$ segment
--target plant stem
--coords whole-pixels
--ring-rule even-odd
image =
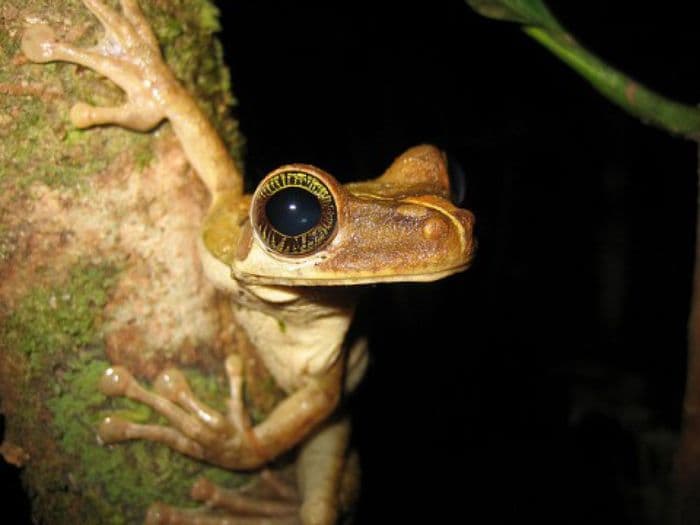
[[[568,33],[553,33],[545,29],[533,26],[525,26],[524,30],[526,34],[537,41],[590,82],[593,87],[613,102],[645,122],[655,125],[672,133],[690,137],[697,136],[700,131],[700,110],[696,107],[679,103],[652,91],[628,76],[612,67],[581,46]]]

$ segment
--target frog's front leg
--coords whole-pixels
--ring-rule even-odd
[[[96,46],[90,49],[82,49],[57,40],[52,28],[43,24],[29,27],[22,37],[22,50],[30,60],[41,63],[60,61],[76,63],[97,71],[119,85],[127,94],[127,103],[118,107],[96,107],[80,102],[73,106],[70,115],[72,122],[77,126],[83,128],[95,125],[112,123],[138,130],[150,130],[166,117],[164,108],[165,98],[156,91],[165,84],[171,84],[175,81],[168,69],[163,67],[157,42],[149,26],[144,21],[137,4],[132,0],[122,0],[123,17],[110,8],[95,0],[84,0],[85,5],[95,14],[105,28],[105,34]]]
[[[114,416],[106,417],[98,431],[100,439],[105,444],[134,439],[145,439],[162,443],[184,454],[224,467],[235,469],[255,469],[296,445],[335,410],[342,384],[343,368],[342,359],[322,377],[310,382],[282,401],[262,423],[253,426],[244,406],[242,360],[233,354],[226,359],[226,371],[231,385],[227,412],[224,416],[196,399],[182,374],[174,369],[163,372],[155,381],[153,393],[140,385],[126,369],[116,366],[107,370],[101,383],[102,392],[112,396],[125,396],[148,405],[168,419],[172,426],[133,423]],[[349,469],[350,476],[345,475],[345,457],[349,433],[349,423],[344,420],[323,425],[302,447],[297,466],[300,499],[287,495],[281,502],[253,500],[205,482],[196,484],[192,496],[206,505],[248,515],[254,509],[255,521],[228,521],[208,516],[200,511],[182,510],[159,505],[150,510],[148,523],[202,524],[207,523],[225,525],[229,523],[328,525],[335,523],[338,501],[338,487],[349,484],[342,479],[354,479],[356,469]]]
[[[258,485],[268,490],[265,498],[253,497],[243,490],[231,490],[220,487],[203,478],[197,481],[191,491],[192,498],[203,503],[205,507],[198,509],[184,509],[161,504],[151,505],[146,521],[148,525],[176,524],[181,525],[335,525],[340,513],[348,512],[354,505],[359,487],[359,462],[356,453],[348,453],[350,426],[349,419],[344,417],[335,421],[327,422],[302,445],[296,463],[297,489],[285,484],[268,471],[262,471]]]
[[[141,131],[149,130],[166,118],[170,121],[188,160],[210,192],[214,201],[222,192],[232,192],[234,196],[240,196],[243,188],[242,178],[216,131],[190,95],[179,83],[163,60],[155,35],[135,0],[120,0],[122,14],[98,0],[83,0],[84,4],[98,19],[106,31],[97,45],[87,50],[58,40],[52,28],[43,24],[30,26],[22,36],[22,51],[32,61],[40,63],[62,61],[78,64],[97,71],[117,84],[127,95],[127,103],[117,107],[95,107],[79,101],[70,111],[71,122],[81,128],[104,124],[114,124]]]
[[[114,416],[107,417],[100,426],[98,433],[103,443],[110,443],[134,439],[146,439],[163,443],[180,452],[225,468],[244,470],[257,468],[295,446],[335,409],[339,399],[342,381],[342,359],[322,377],[310,379],[306,384],[279,403],[264,421],[253,427],[244,405],[242,390],[243,374],[240,357],[231,354],[225,363],[231,389],[227,413],[223,415],[197,400],[191,391],[183,375],[174,368],[161,373],[154,383],[154,393],[141,386],[125,368],[116,366],[107,370],[101,383],[101,390],[109,396],[125,396],[148,405],[168,419],[172,426],[136,424]]]

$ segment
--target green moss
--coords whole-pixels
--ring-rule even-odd
[[[87,133],[77,130],[66,120],[69,110],[69,104],[55,100],[55,104],[47,103],[41,98],[25,97],[19,106],[15,97],[0,97],[0,114],[14,114],[21,110],[22,118],[11,119],[1,130],[0,157],[3,161],[0,171],[0,183],[14,183],[21,187],[26,187],[35,182],[41,182],[52,187],[76,187],[86,178],[109,167],[124,152],[130,152],[133,156],[143,155],[142,151],[151,149],[150,136],[117,128],[96,128]],[[84,100],[78,96],[70,100]],[[46,75],[52,75],[47,68]],[[95,156],[94,151],[101,151]]]
[[[228,385],[225,379],[221,375],[205,374],[198,370],[194,369],[184,371],[193,392],[199,400],[219,411],[223,413],[226,409],[225,401],[228,397]]]
[[[163,50],[165,60],[177,76],[194,95],[203,110],[211,119],[236,161],[241,164],[244,141],[239,131],[236,121],[230,118],[230,112],[236,103],[231,91],[231,85],[229,71],[224,65],[223,48],[214,35],[222,29],[219,22],[219,11],[210,0],[173,0],[165,4],[143,4],[144,11],[151,22]]]
[[[0,265],[8,261],[15,250],[15,241],[14,236],[10,230],[4,225],[0,223]]]
[[[95,443],[95,428],[104,417],[115,412],[140,421],[155,421],[152,412],[142,405],[122,398],[108,399],[100,393],[97,384],[109,364],[101,360],[84,361],[75,360],[64,375],[60,394],[46,402],[54,416],[53,425],[59,435],[61,448],[76,461],[72,475],[75,489],[79,490],[88,508],[93,508],[98,518],[95,523],[123,524],[140,522],[147,507],[157,501],[183,506],[194,506],[188,494],[195,477],[203,475],[218,482],[232,486],[240,484],[244,478],[231,472],[204,465],[172,451],[164,446],[144,441],[136,441],[105,447]]]
[[[99,445],[96,440],[96,428],[106,415],[117,413],[134,421],[166,423],[145,406],[123,398],[108,398],[99,391],[98,383],[109,364],[104,358],[101,330],[101,312],[107,301],[118,270],[114,265],[77,264],[60,284],[50,287],[38,286],[30,290],[4,322],[0,331],[1,345],[28,363],[22,405],[16,409],[22,416],[19,432],[37,443],[46,440],[46,450],[57,447],[55,451],[33,461],[26,474],[36,491],[33,495],[40,522],[56,523],[56,516],[73,515],[75,507],[80,509],[79,523],[116,525],[140,522],[148,506],[157,500],[182,507],[195,505],[188,496],[194,478],[203,475],[228,486],[238,486],[247,477],[203,464],[172,451],[165,446],[144,441],[135,441],[108,447]],[[195,394],[215,408],[222,410],[226,396],[226,384],[222,377],[206,375],[195,370],[185,372]],[[42,414],[46,410],[51,416],[48,428],[35,423],[46,419]]]
[[[140,171],[144,170],[150,163],[154,158],[153,151],[149,148],[140,148],[133,152],[134,156],[134,161],[137,169]]]
[[[19,44],[25,23],[23,13],[42,17],[59,29],[64,18],[71,20],[74,27],[84,24],[90,28],[75,44],[88,47],[103,33],[95,18],[79,0],[63,0],[60,18],[47,8],[47,3],[37,0],[8,0],[8,12],[17,13],[17,18],[0,19],[0,81],[12,89],[9,94],[0,93],[0,136],[0,189],[14,186],[25,187],[37,181],[53,187],[79,188],[86,178],[109,167],[116,162],[128,160],[128,154],[140,169],[152,160],[153,134],[128,131],[115,126],[92,128],[89,133],[78,132],[68,119],[70,107],[79,100],[98,106],[113,106],[123,103],[124,95],[116,85],[90,70],[66,63],[39,64],[12,62],[13,58],[21,55]],[[196,97],[228,145],[233,156],[240,162],[243,143],[235,121],[229,117],[235,101],[231,94],[228,71],[223,66],[221,47],[214,37],[214,32],[219,30],[217,10],[208,0],[197,0],[196,5],[184,0],[162,3],[141,0],[142,7],[154,26],[167,61],[177,76]]]
[[[78,355],[81,349],[98,342],[97,318],[107,300],[116,270],[113,265],[99,265],[81,264],[74,267],[63,285],[53,288],[37,287],[30,290],[4,321],[0,333],[4,345],[19,351],[29,360],[30,365],[29,372],[35,372],[53,364],[55,356]]]
[[[0,125],[0,186],[25,188],[36,181],[55,187],[80,187],[85,178],[107,168],[126,152],[139,155],[142,150],[151,148],[151,135],[131,132],[115,127],[94,128],[87,134],[76,130],[68,118],[70,107],[78,101],[107,106],[118,105],[123,101],[122,90],[92,71],[67,63],[35,64],[11,60],[21,56],[19,46],[25,23],[24,16],[0,20],[0,79],[9,93],[0,95],[0,115],[8,116]],[[79,0],[62,2],[60,18],[47,9],[45,2],[9,0],[7,13],[40,15],[59,29],[63,18],[71,20],[76,27],[94,19]],[[77,44],[88,46],[94,43],[98,30],[85,32]]]
[[[101,317],[119,268],[106,264],[79,263],[62,278],[49,267],[16,304],[8,305],[0,324],[0,362],[13,364],[7,370],[25,372],[20,377],[0,378],[6,382],[7,438],[32,445],[32,461],[24,473],[26,484],[31,487],[37,523],[139,523],[147,506],[157,500],[179,505],[191,504],[187,493],[195,477],[202,474],[230,485],[238,484],[242,477],[192,461],[162,446],[140,441],[102,448],[95,440],[95,427],[102,417],[116,411],[135,421],[160,421],[147,407],[122,399],[106,399],[96,385],[108,363],[105,359]],[[88,28],[75,44],[89,48],[104,31],[80,0],[62,0],[59,13],[53,3],[42,0],[5,0],[0,18],[0,131],[0,190],[16,195],[36,181],[57,188],[82,189],[87,178],[114,165],[132,162],[141,169],[153,159],[155,134],[130,132],[115,126],[96,127],[88,131],[77,130],[68,119],[71,106],[79,100],[102,107],[122,104],[125,96],[117,86],[91,70],[67,63],[33,64],[22,60],[19,44],[28,16],[38,17],[59,30]],[[234,155],[240,159],[242,140],[229,111],[235,102],[230,92],[230,81],[214,31],[219,30],[216,8],[207,0],[139,1],[153,24],[168,62],[213,121]],[[191,371],[187,374],[196,393],[214,407],[223,407],[227,386],[222,378]],[[16,233],[0,228],[0,262],[13,254]],[[116,8],[118,0],[108,0]]]
[[[220,31],[221,27],[219,18],[220,12],[218,8],[213,3],[206,1],[201,1],[198,9],[200,24],[203,29],[212,33]]]

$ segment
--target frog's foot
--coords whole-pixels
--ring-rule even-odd
[[[163,62],[156,38],[135,0],[120,0],[122,10],[121,14],[98,0],[83,0],[84,4],[99,20],[105,30],[105,34],[94,48],[84,49],[58,40],[52,28],[43,24],[33,25],[26,30],[22,38],[22,51],[33,62],[44,63],[54,61],[63,61],[78,64],[97,71],[120,86],[127,93],[127,102],[119,107],[96,107],[83,103],[78,103],[71,109],[70,116],[73,123],[80,128],[101,124],[117,124],[133,129],[144,131],[152,128],[166,117],[165,110],[168,103],[168,94],[179,87],[171,72]]]
[[[259,476],[262,486],[262,496],[248,494],[246,488],[238,490],[226,489],[216,485],[204,478],[198,479],[191,491],[191,498],[206,505],[200,509],[182,509],[158,503],[150,507],[145,521],[146,525],[164,525],[168,524],[187,525],[299,525],[299,499],[295,489],[281,482],[270,472],[264,469]]]
[[[243,469],[255,468],[268,459],[255,438],[250,418],[244,406],[243,397],[243,366],[239,355],[230,355],[224,364],[231,388],[226,416],[201,402],[194,396],[183,374],[175,369],[165,370],[154,381],[154,392],[144,389],[124,367],[116,366],[110,368],[105,372],[100,385],[101,391],[110,396],[124,396],[148,405],[169,420],[172,426],[133,423],[115,416],[105,417],[98,430],[99,439],[105,444],[134,439],[144,439],[162,443],[177,451],[195,458],[205,460],[223,467]]]
[[[150,507],[145,521],[146,525],[330,525],[336,524],[336,511],[327,507],[331,500],[327,497],[319,499],[319,492],[335,491],[332,485],[306,487],[308,493],[303,499],[294,485],[278,474],[264,468],[257,477],[257,482],[237,490],[224,489],[203,478],[197,481],[191,491],[191,497],[195,500],[204,503],[204,507],[197,509],[182,509],[158,503]],[[352,453],[343,472],[338,503],[346,518],[355,502],[359,469],[357,455]],[[318,463],[314,461],[313,467],[323,473],[330,464],[325,462]],[[313,466],[307,463],[303,468]]]

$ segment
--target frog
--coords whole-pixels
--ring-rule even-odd
[[[201,479],[194,483],[191,496],[205,506],[195,509],[182,509],[155,502],[146,513],[145,523],[215,524],[248,523],[331,525],[338,521],[344,504],[357,496],[359,472],[357,456],[350,448],[351,425],[344,402],[360,384],[369,363],[367,339],[348,336],[360,293],[365,287],[379,283],[434,281],[468,269],[475,252],[474,215],[452,202],[446,156],[436,147],[425,143],[406,150],[377,178],[344,184],[317,166],[301,163],[285,164],[266,175],[252,193],[245,193],[244,176],[203,111],[165,63],[155,33],[136,0],[120,0],[118,9],[98,0],[83,0],[84,5],[97,19],[105,32],[94,47],[82,48],[60,40],[50,26],[35,20],[22,34],[21,50],[33,63],[70,62],[93,70],[115,83],[126,95],[126,103],[117,107],[96,107],[79,101],[70,109],[70,121],[79,129],[110,125],[146,132],[168,121],[193,171],[210,197],[197,248],[202,269],[209,280],[230,298],[234,319],[255,348],[256,354],[285,395],[264,419],[255,422],[245,401],[245,363],[239,354],[231,352],[222,364],[230,387],[225,411],[216,410],[197,399],[182,371],[172,366],[162,371],[148,388],[125,367],[115,364],[106,369],[98,388],[108,396],[129,398],[147,406],[167,419],[167,424],[135,423],[114,414],[106,416],[96,430],[100,444],[111,447],[128,440],[145,440],[162,444],[182,454],[225,469],[258,472],[269,496],[260,498]],[[295,484],[284,483],[267,467],[289,453],[295,453]]]

